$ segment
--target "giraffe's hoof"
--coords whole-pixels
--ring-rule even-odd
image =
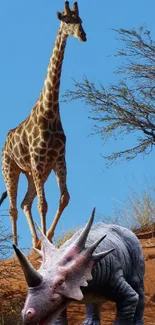
[[[51,236],[51,234],[47,232],[46,235],[47,239],[52,243],[52,238],[54,237],[54,233],[53,232]]]
[[[34,248],[36,248],[40,250],[41,250],[41,240],[37,239],[39,240],[35,241]]]

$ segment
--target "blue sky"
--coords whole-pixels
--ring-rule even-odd
[[[70,202],[63,214],[56,230],[56,236],[69,229],[84,225],[93,207],[96,206],[97,215],[113,216],[115,207],[123,207],[124,201],[128,196],[131,188],[140,191],[146,187],[146,178],[149,183],[154,183],[154,171],[155,151],[144,158],[140,156],[128,163],[124,162],[105,169],[101,153],[105,155],[119,147],[123,144],[118,140],[116,142],[110,141],[103,146],[100,137],[88,137],[93,127],[93,121],[88,119],[88,108],[79,101],[67,104],[62,102],[60,107],[63,126],[67,137],[67,149],[66,156],[68,172],[67,182],[71,198]],[[38,0],[16,1],[6,0],[1,3],[0,18],[1,41],[0,62],[1,115],[0,122],[0,148],[2,149],[8,131],[16,126],[28,116],[42,88],[47,68],[59,25],[56,15],[56,11],[62,11],[64,1]],[[87,43],[81,43],[76,39],[68,38],[61,81],[60,96],[69,88],[73,87],[72,77],[80,81],[85,74],[90,79],[94,78],[105,85],[115,82],[116,78],[114,72],[121,61],[112,56],[121,45],[116,39],[116,34],[110,29],[129,28],[137,27],[145,23],[155,40],[155,28],[154,19],[155,5],[154,0],[106,1],[101,0],[95,1],[79,0],[80,15],[83,21],[83,26],[87,34]],[[25,178],[21,175],[19,184],[18,199],[19,216],[18,221],[19,247],[27,247],[31,245],[31,237],[25,216],[19,205],[25,194],[27,186]],[[55,214],[59,200],[59,191],[53,172],[45,185],[46,197],[49,205],[47,217],[47,225],[49,226]],[[33,210],[33,216],[36,221],[40,222],[35,200]],[[4,223],[10,231],[11,225],[9,216],[4,216]],[[5,188],[2,175],[0,175],[0,194]],[[131,145],[135,142],[133,138],[124,141],[123,145]],[[10,202],[6,199],[1,209],[8,209]],[[96,222],[100,218],[96,217]],[[7,211],[1,212],[7,214]]]

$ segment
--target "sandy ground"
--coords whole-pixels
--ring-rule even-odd
[[[145,313],[144,317],[145,321],[145,325],[155,325],[155,237],[150,238],[140,239],[142,244],[145,261],[146,266],[145,283]],[[78,304],[72,304],[67,311],[68,315],[69,325],[78,325],[82,324],[82,323],[85,318],[85,306]],[[101,325],[105,324],[108,325],[112,324],[112,323],[115,318],[115,305],[112,303],[107,303],[102,306],[101,315]],[[17,291],[22,288],[23,290],[24,281],[23,283],[20,266],[19,269],[16,270],[15,279],[11,280],[9,284],[9,290]],[[10,259],[0,264],[0,272],[10,263]],[[0,280],[1,288],[1,294],[4,282],[9,280],[4,279],[4,281]],[[17,265],[17,260],[13,258],[15,265]],[[8,298],[4,296],[4,301],[5,299],[6,303]],[[18,282],[16,276],[19,277]],[[34,254],[33,257],[34,259]]]

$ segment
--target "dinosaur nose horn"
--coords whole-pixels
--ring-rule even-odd
[[[19,249],[16,245],[13,245],[13,247],[20,263],[23,270],[24,275],[27,283],[28,285],[28,287],[35,287],[42,283],[42,276],[36,271],[32,265],[28,260],[26,257]]]
[[[77,15],[79,16],[79,11],[77,2],[74,2],[72,12],[73,10],[76,14]]]
[[[80,235],[75,242],[75,247],[76,245],[79,249],[80,247],[80,250],[84,249],[86,240],[87,240],[88,235],[92,225],[94,218],[95,212],[95,208],[94,208],[91,215],[89,220],[85,227],[81,233]]]
[[[69,7],[69,1],[66,1],[64,5],[64,12],[65,14],[69,14],[71,11]]]

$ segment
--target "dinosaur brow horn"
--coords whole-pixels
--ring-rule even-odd
[[[92,244],[92,245],[87,248],[87,252],[91,254],[94,252],[94,251],[103,240],[105,239],[106,235],[103,236]]]
[[[76,2],[75,1],[73,5],[72,12],[73,10],[76,14],[76,15],[80,16],[79,15],[78,3]]]
[[[69,5],[69,1],[66,1],[64,5],[64,12],[65,14],[69,14],[71,11]]]
[[[94,208],[91,215],[89,220],[85,227],[78,238],[75,243],[75,245],[81,249],[81,250],[85,247],[85,243],[87,238],[93,222],[94,221],[95,209],[96,208]]]
[[[36,271],[32,265],[28,260],[26,257],[19,249],[16,245],[13,245],[13,247],[20,263],[24,273],[26,281],[28,285],[28,287],[35,287],[41,284],[42,280],[42,276]]]
[[[108,255],[116,249],[113,248],[112,249],[96,254],[92,255],[94,261],[98,261],[102,259],[106,256]]]

